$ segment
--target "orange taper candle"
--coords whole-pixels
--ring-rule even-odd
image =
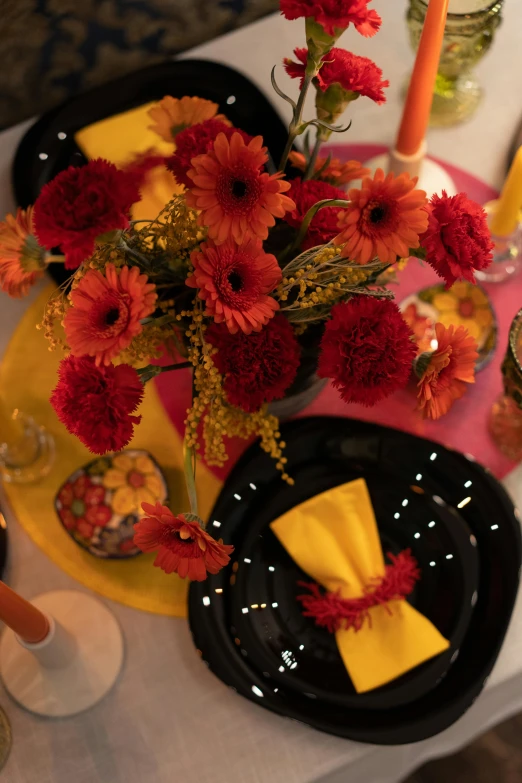
[[[414,155],[418,152],[426,133],[432,101],[447,15],[449,0],[429,0],[428,6],[418,48],[417,54],[404,108],[395,148],[401,155]]]
[[[34,606],[0,581],[0,620],[10,627],[20,639],[26,642],[35,644],[44,640],[49,631],[49,623],[47,617]]]

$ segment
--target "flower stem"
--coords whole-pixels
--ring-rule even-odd
[[[307,232],[311,222],[318,211],[324,207],[348,207],[352,203],[348,200],[340,199],[325,199],[314,204],[308,211],[305,216],[294,241],[291,249],[299,248],[301,245]]]
[[[188,446],[184,442],[184,468],[187,491],[189,498],[191,513],[198,516],[198,510],[197,495],[195,481],[195,458],[194,449]]]
[[[305,171],[303,179],[306,180],[312,178],[314,171],[319,151],[322,141],[319,131],[316,136],[316,140]]]
[[[62,263],[62,265],[65,261],[65,255],[59,254],[47,254],[45,258],[45,263],[48,265],[52,263]]]
[[[191,362],[187,361],[182,363],[173,364],[161,367],[161,373],[170,371],[175,370],[190,368],[193,366]]]
[[[319,68],[309,55],[308,59],[303,83],[291,123],[289,127],[289,133],[287,141],[279,166],[279,171],[284,171],[287,161],[295,139],[302,131],[302,116],[307,93],[313,78],[317,75]]]

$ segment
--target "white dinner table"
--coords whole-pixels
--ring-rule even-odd
[[[486,687],[472,707],[458,722],[438,736],[416,744],[388,747],[362,744],[323,734],[302,724],[275,715],[240,697],[216,678],[202,663],[193,646],[186,620],[149,614],[106,600],[120,622],[125,636],[126,655],[123,670],[113,690],[93,709],[70,719],[48,720],[33,716],[15,704],[0,684],[0,702],[12,724],[13,748],[0,780],[13,783],[277,783],[397,783],[429,759],[455,752],[493,725],[522,709],[522,599],[519,595],[505,643]],[[505,171],[506,155],[522,113],[522,1],[506,0],[503,23],[497,33],[490,54],[475,68],[485,89],[484,99],[471,122],[450,129],[430,130],[427,137],[430,153],[470,171],[495,187],[501,185]],[[413,61],[405,23],[406,0],[376,0],[373,4],[383,18],[382,31],[373,39],[364,39],[352,30],[344,35],[340,44],[375,60],[391,83],[386,104],[380,108],[364,98],[356,101],[350,114],[353,122],[346,141],[391,144],[401,115],[401,89]],[[289,119],[288,105],[270,90],[271,65],[278,64],[277,80],[288,93],[296,88],[281,68],[281,60],[305,41],[302,21],[288,22],[275,14],[190,51],[182,55],[222,62],[244,72],[272,101],[284,118]],[[86,589],[52,563],[33,543],[8,510],[9,561],[5,581],[28,598],[50,589]],[[27,121],[0,133],[0,216],[14,207],[10,181],[12,160],[18,143],[32,121]],[[0,292],[0,357],[20,317],[41,286],[37,287],[26,300],[11,300]],[[522,465],[503,480],[515,503],[522,501]],[[522,303],[522,278],[508,284],[520,286]]]

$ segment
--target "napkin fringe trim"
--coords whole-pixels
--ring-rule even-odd
[[[421,575],[417,562],[408,548],[396,555],[388,552],[387,556],[391,563],[386,565],[384,576],[375,578],[364,589],[363,596],[350,599],[342,598],[340,592],[323,592],[317,583],[298,582],[298,584],[307,589],[310,593],[297,596],[303,607],[303,616],[315,618],[316,625],[326,628],[332,634],[338,630],[351,628],[357,633],[367,621],[371,628],[370,608],[381,605],[391,614],[390,601],[403,599],[411,593]]]

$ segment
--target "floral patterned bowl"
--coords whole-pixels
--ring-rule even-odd
[[[59,489],[55,499],[55,508],[63,527],[76,542],[89,553],[102,558],[119,559],[133,557],[142,552],[133,543],[134,525],[142,515],[141,506],[142,501],[151,503],[168,501],[168,491],[165,477],[156,462],[148,452],[141,450],[126,450],[114,456],[99,458],[76,470]]]

